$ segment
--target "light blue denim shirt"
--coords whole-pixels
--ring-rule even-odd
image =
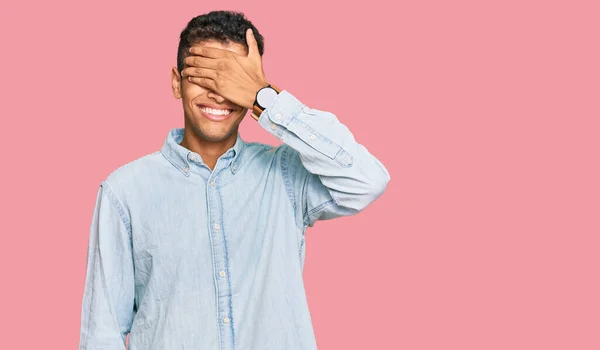
[[[171,129],[161,149],[122,166],[111,173],[99,186],[90,232],[82,307],[79,350],[125,350],[125,339],[129,332],[129,349],[134,350],[271,350],[317,349],[302,277],[305,253],[305,233],[316,221],[356,214],[378,198],[384,191],[390,178],[388,171],[364,146],[356,142],[350,131],[332,113],[309,108],[284,89],[260,116],[259,125],[283,142],[278,146],[245,142],[238,133],[235,145],[220,157],[212,171],[203,162],[199,155],[181,146],[183,129]]]

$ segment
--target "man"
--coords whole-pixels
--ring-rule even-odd
[[[160,150],[124,165],[110,174],[100,185],[91,227],[81,321],[79,349],[124,349],[127,333],[131,350],[217,349],[316,349],[316,344],[302,279],[305,251],[305,231],[317,221],[358,213],[382,194],[390,178],[384,166],[360,144],[356,142],[348,129],[331,113],[307,107],[286,90],[279,89],[266,80],[262,66],[263,38],[242,13],[214,11],[191,20],[181,34],[176,66],[172,72],[173,95],[183,102],[184,128],[170,130]],[[283,142],[279,147],[243,141],[237,128],[249,110],[265,130]]]

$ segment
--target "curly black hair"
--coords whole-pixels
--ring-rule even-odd
[[[201,15],[195,17],[189,21],[185,29],[181,32],[177,56],[177,63],[178,71],[181,72],[184,68],[184,60],[189,54],[190,47],[204,41],[217,41],[223,44],[228,44],[231,42],[242,44],[248,51],[248,45],[246,41],[246,30],[251,27],[257,43],[260,55],[262,56],[264,52],[264,45],[263,38],[254,25],[241,12],[227,11],[214,11]]]

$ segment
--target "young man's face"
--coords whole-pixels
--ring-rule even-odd
[[[198,137],[206,141],[217,142],[227,140],[236,136],[239,125],[247,113],[248,109],[236,105],[209,89],[190,82],[186,78],[182,80],[180,74],[175,66],[172,70],[172,86],[174,97],[182,100],[186,126],[190,127]],[[241,44],[232,42],[227,46],[215,41],[208,41],[193,45],[196,47],[207,46],[228,50],[241,55],[247,55],[245,47]],[[223,117],[218,111],[207,109],[207,107],[213,107],[213,109],[227,109],[232,112]]]

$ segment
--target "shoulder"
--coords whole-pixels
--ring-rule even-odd
[[[123,197],[125,193],[137,187],[139,183],[144,183],[146,179],[158,170],[166,166],[166,160],[159,150],[145,155],[119,166],[109,173],[100,185],[107,187],[118,197]]]
[[[244,163],[261,166],[262,167],[284,166],[291,161],[294,161],[294,158],[297,157],[297,152],[287,144],[283,143],[278,145],[274,145],[257,142],[247,142],[243,155]]]

